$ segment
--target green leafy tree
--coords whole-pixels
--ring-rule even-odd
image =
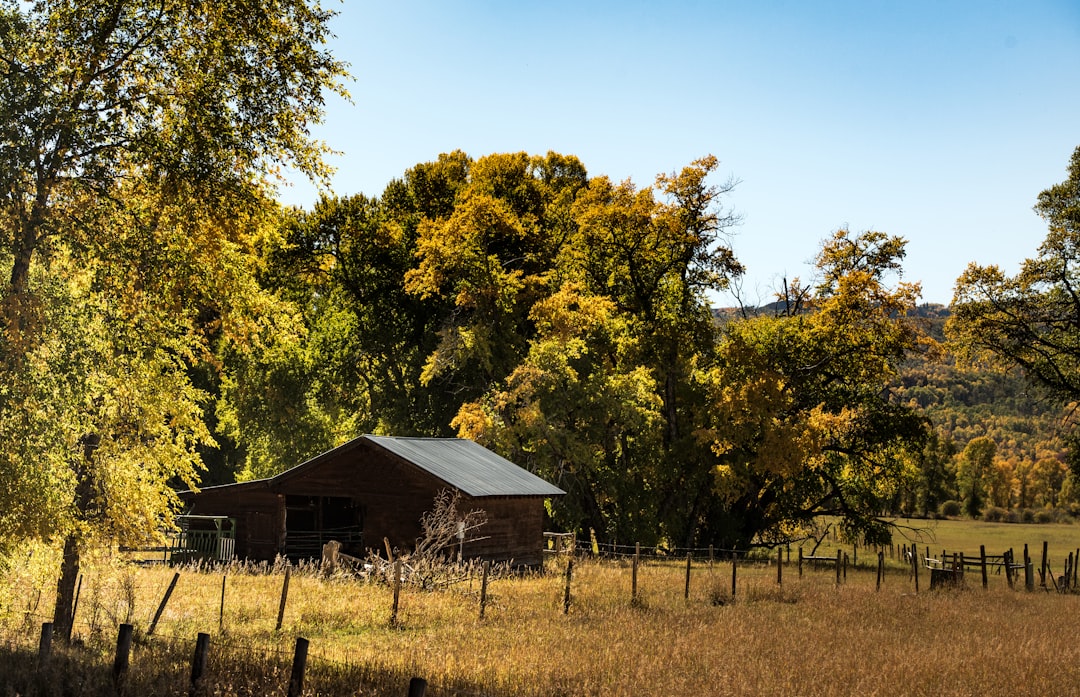
[[[951,440],[944,438],[936,431],[931,431],[926,444],[916,459],[917,478],[912,486],[915,499],[913,508],[918,514],[925,517],[936,513],[942,503],[952,497],[951,491],[955,489],[955,481],[949,470],[948,464],[955,454],[955,447]]]
[[[461,401],[442,376],[426,381],[422,379],[428,358],[439,347],[439,333],[454,309],[453,299],[423,298],[406,290],[404,277],[417,266],[416,247],[421,224],[430,225],[453,214],[460,189],[466,185],[471,161],[464,153],[454,152],[415,166],[387,186],[381,197],[323,197],[310,212],[292,211],[261,251],[261,286],[293,308],[291,329],[273,328],[262,342],[238,346],[226,359],[229,380],[219,407],[227,433],[245,447],[243,478],[269,476],[346,439],[364,432],[436,436],[449,434],[449,424]]]
[[[965,512],[972,517],[977,517],[986,501],[988,479],[992,477],[996,450],[996,443],[988,437],[978,437],[968,442],[958,459],[956,475],[958,487],[961,494]]]
[[[10,271],[0,293],[0,365],[6,390],[0,397],[0,430],[24,434],[48,421],[40,436],[4,445],[5,475],[14,486],[3,491],[3,543],[10,544],[31,535],[65,540],[55,621],[62,635],[70,631],[70,608],[82,547],[96,542],[145,536],[169,521],[170,480],[192,481],[198,446],[209,438],[200,416],[206,397],[190,386],[189,369],[210,356],[209,345],[221,337],[244,335],[230,318],[247,302],[236,290],[244,277],[243,255],[265,211],[266,172],[288,163],[316,178],[323,175],[322,146],[308,137],[308,126],[321,116],[324,90],[335,89],[343,67],[322,49],[330,13],[300,0],[285,0],[253,9],[246,3],[15,1],[0,2],[0,247]],[[20,493],[47,483],[48,493],[21,499]]]
[[[462,402],[479,396],[491,385],[505,378],[526,354],[528,342],[536,333],[528,314],[533,304],[553,293],[551,278],[559,248],[567,241],[568,207],[585,180],[585,168],[575,159],[551,153],[544,157],[516,153],[489,155],[469,164],[467,183],[458,190],[452,211],[444,217],[422,219],[416,237],[417,265],[405,273],[405,290],[422,300],[437,302],[453,309],[442,317],[438,331],[439,343],[427,358],[422,379],[425,384],[440,384],[462,396]]]
[[[672,174],[658,176],[653,187],[638,190],[631,181],[615,185],[605,177],[594,177],[573,205],[577,229],[573,243],[564,248],[560,267],[580,281],[590,293],[611,299],[627,324],[627,331],[637,339],[632,362],[647,369],[653,377],[663,419],[659,451],[636,464],[630,471],[646,473],[656,531],[665,539],[689,545],[697,539],[719,542],[710,509],[713,485],[712,458],[696,433],[709,408],[705,391],[692,379],[696,366],[709,363],[717,343],[717,330],[707,294],[723,290],[743,272],[725,237],[740,220],[723,202],[738,183],[732,178],[716,186],[709,181],[719,162],[708,155]]]
[[[1040,193],[1035,210],[1047,222],[1049,230],[1035,257],[1025,260],[1016,276],[1008,276],[999,267],[971,264],[957,281],[953,304],[954,313],[946,328],[957,355],[970,362],[985,361],[1003,368],[1019,367],[1030,381],[1066,403],[1076,402],[1080,395],[1080,292],[1080,150],[1078,146],[1070,161],[1067,180]]]
[[[923,340],[919,327],[907,317],[918,296],[917,284],[887,285],[887,275],[898,270],[904,253],[903,240],[874,231],[856,235],[842,229],[826,242],[817,260],[821,278],[815,293],[797,282],[788,287],[799,296],[778,303],[785,313],[733,320],[726,325],[715,365],[702,370],[698,377],[709,390],[712,407],[704,436],[714,451],[718,492],[728,509],[729,538],[744,546],[756,539],[784,541],[805,533],[823,515],[839,516],[847,533],[871,541],[888,539],[888,525],[877,516],[894,500],[898,487],[906,478],[906,460],[924,447],[929,428],[917,410],[890,399],[890,387],[905,356],[919,348]]]
[[[461,436],[488,443],[527,468],[547,474],[569,493],[553,510],[556,523],[566,529],[593,529],[602,539],[655,542],[658,528],[656,513],[658,470],[662,465],[662,404],[653,374],[644,366],[635,363],[637,341],[610,299],[586,294],[579,285],[568,284],[552,296],[536,304],[530,313],[538,328],[525,359],[500,386],[479,400],[463,405],[453,423]]]
[[[714,187],[706,181],[718,162],[707,156],[674,174],[658,176],[655,187],[638,190],[630,181],[615,186],[604,176],[588,180],[587,185],[565,158],[555,160],[561,186],[544,212],[550,223],[542,264],[530,278],[506,264],[474,263],[474,268],[494,269],[501,281],[478,284],[487,289],[510,288],[496,297],[520,299],[519,312],[529,312],[515,342],[522,342],[517,367],[479,399],[465,403],[455,422],[460,432],[496,445],[516,459],[531,462],[570,491],[554,512],[567,527],[589,526],[606,539],[688,543],[707,532],[713,475],[708,450],[694,435],[707,404],[702,390],[691,379],[696,360],[714,350],[716,331],[706,295],[742,272],[722,236],[737,219],[719,205],[734,183]],[[551,154],[544,163],[547,172],[553,169]],[[487,311],[484,327],[494,326]]]
[[[1051,457],[1044,457],[1037,460],[1032,470],[1031,493],[1034,505],[1042,507],[1053,507],[1058,505],[1068,470],[1067,466],[1059,459]]]

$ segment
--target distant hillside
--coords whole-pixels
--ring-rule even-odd
[[[1064,449],[1060,431],[1063,406],[1040,395],[1017,371],[1003,372],[985,368],[958,367],[954,357],[943,351],[941,356],[934,358],[919,356],[911,358],[904,366],[894,395],[902,402],[922,409],[942,436],[953,441],[956,450],[960,452],[973,437],[988,436],[997,443],[999,459],[1032,460],[1047,456],[1060,456]],[[925,331],[944,348],[944,326],[950,314],[949,307],[940,304],[928,303],[917,307],[911,315],[925,321]],[[719,323],[745,316],[782,313],[784,309],[779,302],[755,308],[717,308],[713,313]]]
[[[998,445],[998,459],[1033,460],[1047,456],[1060,456],[1064,449],[1060,431],[1063,409],[1061,404],[1047,398],[1029,384],[1018,371],[1004,372],[987,368],[960,367],[952,355],[945,353],[938,359],[914,357],[904,365],[896,394],[902,402],[922,408],[940,433],[953,441],[959,452],[974,437],[989,436]],[[927,320],[927,333],[939,342],[944,342],[944,325],[950,313],[947,307],[934,304],[919,306],[914,315]]]

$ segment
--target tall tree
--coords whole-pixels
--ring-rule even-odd
[[[444,303],[453,309],[439,320],[439,343],[428,357],[422,378],[426,384],[440,384],[459,395],[462,402],[476,397],[507,376],[526,354],[528,341],[536,334],[528,313],[533,304],[553,293],[552,274],[559,249],[568,240],[568,209],[585,180],[585,169],[576,159],[552,153],[542,157],[517,153],[488,155],[470,164],[467,183],[458,190],[453,209],[446,217],[424,218],[418,227],[416,243],[417,265],[405,274],[405,289],[420,299]]]
[[[579,285],[567,282],[558,292],[534,305],[530,314],[537,327],[537,335],[530,343],[528,355],[502,383],[480,399],[464,404],[453,422],[461,436],[484,442],[526,467],[558,482],[568,493],[552,508],[556,524],[568,530],[592,530],[604,540],[635,540],[654,545],[661,531],[656,510],[664,466],[662,402],[653,373],[638,361],[638,341],[609,298],[589,294]]]
[[[890,287],[889,278],[903,257],[903,240],[874,231],[856,235],[841,229],[824,246],[817,260],[822,280],[813,294],[797,282],[793,285],[801,301],[780,303],[790,313],[734,320],[726,326],[715,365],[701,370],[699,379],[710,391],[712,408],[704,435],[715,453],[717,487],[727,507],[728,540],[745,546],[756,538],[783,542],[805,532],[821,515],[839,516],[849,534],[879,541],[888,538],[888,528],[877,516],[887,508],[905,474],[905,456],[921,451],[929,429],[916,410],[890,399],[890,384],[906,354],[918,348],[922,339],[919,329],[907,316],[918,296],[918,285],[902,283]]]
[[[972,517],[977,517],[986,501],[988,486],[993,475],[996,443],[988,437],[979,437],[970,440],[959,456],[956,475],[958,487],[963,500],[965,512]]]
[[[1079,146],[1073,153],[1068,168],[1068,179],[1040,193],[1034,210],[1047,222],[1049,230],[1035,257],[1025,260],[1016,276],[1010,276],[997,266],[970,265],[957,281],[953,302],[953,314],[947,326],[949,338],[957,353],[969,361],[985,361],[1003,368],[1019,368],[1030,381],[1066,403],[1076,402],[1080,396],[1080,150]],[[1080,472],[1080,450],[1074,437],[1072,468]]]
[[[615,185],[605,177],[596,177],[575,190],[570,220],[548,228],[559,233],[550,269],[537,277],[548,295],[525,303],[529,319],[524,360],[482,398],[464,405],[456,421],[462,433],[500,444],[514,458],[532,461],[571,492],[557,511],[567,526],[587,525],[606,538],[687,544],[700,534],[712,488],[711,458],[694,434],[707,408],[704,392],[692,381],[693,366],[714,351],[716,332],[706,293],[722,289],[742,271],[724,237],[737,218],[721,204],[735,182],[714,186],[707,181],[718,161],[710,156],[692,163],[675,174],[658,176],[655,187],[639,189],[630,181]]]
[[[113,1],[43,0],[31,3],[3,0],[0,9],[0,242],[9,272],[0,294],[0,366],[9,389],[0,397],[0,429],[20,431],[47,412],[56,439],[25,441],[4,451],[9,478],[49,484],[52,500],[65,514],[42,522],[49,509],[9,495],[27,487],[3,491],[7,542],[28,534],[50,534],[66,539],[55,620],[62,634],[70,630],[70,603],[82,547],[90,541],[151,532],[168,512],[168,481],[175,476],[191,482],[196,444],[208,438],[199,416],[202,397],[192,390],[186,369],[205,352],[210,335],[226,328],[239,296],[227,300],[220,291],[243,273],[236,261],[265,211],[266,172],[287,163],[316,178],[323,176],[322,146],[308,137],[308,126],[321,116],[324,90],[337,88],[344,67],[323,49],[330,13],[302,0],[283,0],[254,7],[245,2]]]

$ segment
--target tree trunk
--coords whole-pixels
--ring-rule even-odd
[[[81,553],[81,545],[75,534],[71,534],[65,539],[60,577],[57,586],[57,592],[53,623],[55,635],[61,637],[64,641],[70,642],[73,624],[74,598],[78,576],[80,571]]]
[[[20,215],[12,241],[13,262],[7,292],[17,298],[26,294],[29,288],[30,269],[34,253],[38,245],[40,232],[45,223],[50,191],[48,185],[39,178],[37,185],[37,193],[32,205],[25,218]]]
[[[70,641],[74,619],[73,615],[77,580],[79,575],[81,563],[82,541],[77,532],[70,532],[65,539],[54,613],[54,631],[65,641]],[[83,451],[82,462],[74,465],[76,478],[75,505],[80,517],[85,520],[90,512],[95,484],[92,458],[101,438],[95,434],[86,434],[81,440]]]

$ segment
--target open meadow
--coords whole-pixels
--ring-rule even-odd
[[[1080,648],[1072,636],[1080,613],[1079,594],[1009,589],[1004,576],[991,572],[984,591],[979,572],[968,572],[964,589],[929,591],[929,579],[923,574],[917,594],[910,567],[886,552],[886,573],[879,588],[875,552],[863,549],[838,583],[834,568],[805,568],[800,578],[795,558],[778,572],[774,558],[739,563],[733,599],[731,561],[696,558],[692,564],[687,598],[686,559],[643,558],[637,569],[637,598],[632,597],[634,563],[628,558],[594,560],[578,556],[573,565],[568,613],[565,603],[567,555],[547,560],[546,574],[492,578],[480,618],[480,577],[474,572],[439,591],[402,587],[396,622],[391,622],[393,588],[342,573],[326,576],[315,567],[293,567],[280,631],[277,627],[284,577],[281,569],[236,565],[220,568],[137,567],[116,557],[99,559],[83,575],[73,647],[56,646],[42,671],[38,669],[38,638],[52,605],[42,574],[47,564],[41,554],[5,571],[1,613],[3,645],[0,674],[3,695],[116,694],[110,676],[119,623],[135,625],[135,642],[121,692],[144,695],[187,695],[197,633],[210,634],[209,659],[200,695],[285,695],[297,636],[310,641],[304,695],[405,695],[412,675],[428,680],[427,695],[936,695],[1039,695],[1067,693],[1080,683]],[[1066,548],[1080,544],[1080,526],[1011,526],[1002,531],[975,523],[939,521],[931,547],[977,553],[975,532],[998,539],[985,545],[1038,546],[1047,538],[1055,572]],[[151,635],[152,621],[176,571],[180,578]]]

